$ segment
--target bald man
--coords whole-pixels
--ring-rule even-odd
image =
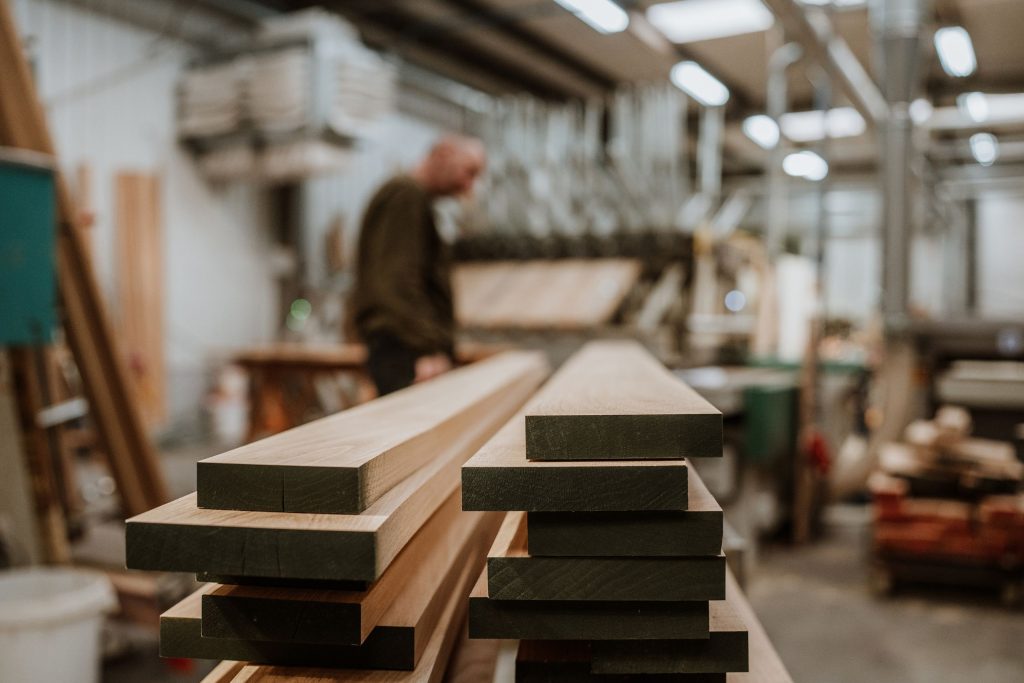
[[[453,364],[455,325],[451,281],[451,253],[436,231],[433,201],[440,197],[469,195],[486,162],[485,148],[478,139],[448,135],[437,142],[422,161],[410,172],[391,179],[380,188],[370,201],[362,222],[359,240],[356,280],[351,304],[355,328],[367,344],[369,370],[380,396],[446,372]]]

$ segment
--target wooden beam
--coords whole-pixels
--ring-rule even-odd
[[[722,415],[712,405],[674,376],[638,343],[633,341],[601,341],[588,344],[558,371],[526,413],[526,457],[532,460],[602,460],[679,459],[689,457],[719,457],[723,454]]]
[[[628,640],[705,638],[709,635],[708,603],[699,601],[677,602],[609,602],[554,600],[499,600],[488,597],[487,571],[485,567],[470,596],[469,613],[469,638],[559,640]]]
[[[686,511],[635,512],[530,512],[527,516],[528,553],[535,557],[650,557],[704,555],[717,555],[722,548],[724,518],[721,507],[707,489],[695,471],[691,469],[688,474],[688,506]]]
[[[138,406],[132,398],[127,379],[128,375],[101,296],[82,232],[77,226],[79,220],[62,176],[58,173],[56,182],[59,222],[57,250],[58,284],[68,338],[85,390],[126,514],[136,514],[168,500],[167,489],[155,452],[143,428]],[[0,70],[5,75],[0,81],[0,145],[51,154],[55,151],[17,29],[6,0],[0,0]]]
[[[222,620],[223,614],[210,615],[209,601],[219,588],[210,585],[198,593],[200,600],[191,595],[182,605],[167,613],[161,623],[161,651],[164,656],[196,658],[223,658],[240,659],[251,663],[320,665],[353,668],[413,670],[421,657],[449,599],[455,594],[465,599],[473,579],[481,568],[489,541],[498,526],[499,518],[489,515],[471,516],[471,533],[461,548],[449,553],[444,571],[420,572],[395,595],[379,621],[361,645],[340,645],[317,635],[316,641],[300,642],[293,637],[282,639],[277,638],[288,626],[297,624],[293,618],[284,624],[247,625],[238,630]],[[207,631],[212,618],[228,628],[218,628],[214,637]],[[317,611],[316,604],[309,604],[311,614]],[[320,627],[333,628],[329,624],[321,622]]]
[[[131,519],[127,523],[127,566],[136,569],[193,572],[276,579],[340,581],[373,581],[380,577],[401,549],[458,486],[458,469],[522,403],[522,395],[508,390],[503,403],[494,407],[492,413],[464,430],[440,450],[432,453],[433,460],[399,483],[360,515],[319,515],[296,513],[229,511],[198,508],[195,493]]]
[[[277,666],[246,666],[232,679],[233,683],[339,683],[356,680],[362,683],[440,683],[444,677],[450,655],[456,642],[463,631],[463,619],[468,601],[463,593],[456,591],[448,600],[443,613],[424,650],[419,662],[413,671],[388,671],[380,670],[355,672],[343,669],[290,668]]]
[[[688,467],[685,460],[653,461],[550,462],[527,460],[525,446],[525,420],[522,411],[509,421],[462,469],[463,493],[463,508],[467,510],[513,510],[563,512],[686,510],[688,494],[687,477]],[[534,400],[546,393],[543,388]],[[532,400],[525,409],[532,409]]]
[[[570,642],[523,640],[519,643],[515,666],[515,683],[551,683],[556,680],[562,683],[625,683],[638,680],[638,677],[593,674],[590,670],[590,645],[585,642],[574,643]],[[725,683],[728,679],[726,674],[677,674],[650,677],[660,683]]]
[[[436,591],[455,558],[463,555],[485,520],[490,520],[492,532],[496,532],[500,517],[497,513],[462,513],[457,496],[453,495],[430,519],[405,547],[381,578],[364,591],[349,591],[300,588],[277,588],[225,585],[215,589],[203,597],[203,635],[208,637],[287,642],[305,642],[359,645],[367,638],[385,613],[397,607],[414,608],[417,600],[425,600]],[[414,585],[418,592],[409,592]]]
[[[675,602],[701,600],[719,600],[725,597],[725,559],[723,555],[674,558],[559,558],[531,557],[527,551],[525,513],[511,513],[507,517],[488,555],[488,596],[496,600],[538,600]]]
[[[499,406],[505,405],[512,396],[522,404],[547,374],[546,362],[536,352],[507,352],[432,380],[198,463],[198,506],[205,508],[258,511],[360,514],[401,481],[434,458],[453,439],[483,421],[491,420]]]

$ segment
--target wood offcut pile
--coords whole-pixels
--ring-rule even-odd
[[[495,513],[465,513],[460,510],[459,469],[521,406],[548,374],[541,355],[511,351],[366,404],[198,463],[198,492],[128,520],[127,561],[129,568],[193,572],[209,583],[162,615],[160,627],[162,656],[243,661],[251,666],[219,666],[214,680],[265,680],[292,679],[384,681],[436,681],[443,675],[452,648],[461,634],[467,598],[502,519]],[[332,667],[320,673],[307,667]]]
[[[947,406],[940,409],[933,420],[912,422],[905,431],[905,443],[885,445],[880,458],[881,469],[872,476],[870,484],[874,500],[874,552],[880,589],[889,590],[896,579],[963,583],[974,579],[976,583],[1002,585],[1005,599],[1015,601],[1021,598],[1021,580],[1024,576],[1024,495],[1019,493],[1024,467],[1009,443],[970,437],[971,419],[964,409]]]
[[[686,681],[791,681],[727,568],[722,549],[723,516],[720,508],[685,459],[722,455],[722,417],[718,411],[679,381],[635,343],[592,343],[568,362],[528,405],[463,467],[463,508],[474,511],[509,510],[470,597],[469,637],[519,639],[515,681],[616,681],[624,676]]]

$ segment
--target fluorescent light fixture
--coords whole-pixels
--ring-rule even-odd
[[[775,148],[779,141],[780,137],[780,132],[777,123],[770,117],[766,115],[760,114],[748,117],[743,121],[742,128],[745,135],[763,149],[768,150]]]
[[[988,99],[985,94],[978,92],[963,93],[957,97],[957,105],[970,119],[976,123],[981,123],[987,121],[990,115],[990,108]]]
[[[940,63],[944,71],[949,75],[955,77],[965,77],[971,75],[977,68],[976,56],[970,35],[963,27],[954,26],[941,28],[935,32],[934,42]]]
[[[555,0],[555,2],[600,33],[607,34],[621,32],[629,26],[629,15],[621,6],[611,0]]]
[[[855,137],[864,133],[866,129],[866,124],[862,116],[852,107],[841,107],[829,110],[826,114],[820,111],[792,112],[783,115],[780,122],[783,134],[789,139],[795,142],[808,142],[825,139],[827,126],[828,137],[835,138]]]
[[[822,181],[828,174],[829,168],[827,162],[819,155],[809,150],[805,150],[787,155],[783,162],[783,169],[788,175],[814,181]]]
[[[928,121],[934,112],[934,108],[930,101],[924,98],[917,98],[909,105],[909,114],[913,122],[918,125],[922,125]]]
[[[969,141],[971,152],[975,160],[983,166],[990,166],[994,164],[998,157],[999,153],[999,147],[997,138],[993,135],[988,133],[978,133],[971,136]]]
[[[701,104],[708,107],[724,105],[728,101],[730,94],[728,88],[695,62],[691,61],[682,61],[673,66],[670,73],[671,82],[678,88]]]
[[[774,16],[760,0],[681,0],[653,5],[646,12],[647,20],[674,43],[686,43],[764,31],[774,24]]]

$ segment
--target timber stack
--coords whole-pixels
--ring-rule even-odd
[[[198,463],[198,491],[127,521],[127,565],[135,569],[195,572],[199,580],[210,582],[161,616],[161,655],[169,657],[230,660],[247,663],[219,665],[212,680],[243,681],[290,679],[385,681],[437,681],[443,674],[451,651],[462,632],[468,595],[501,522],[501,514],[460,511],[459,469],[531,396],[549,373],[541,354],[510,351],[396,393]]]
[[[470,638],[519,639],[516,682],[593,681],[608,683],[628,677],[686,681],[753,681],[777,683],[791,681],[727,568],[722,549],[723,513],[686,459],[722,455],[722,415],[633,342],[594,342],[573,357],[529,403],[463,467],[463,509],[471,511],[509,511],[473,589],[469,609]]]

